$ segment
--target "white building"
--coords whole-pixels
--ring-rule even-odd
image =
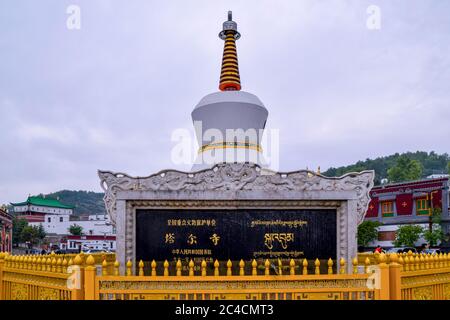
[[[115,234],[115,229],[107,215],[89,215],[88,220],[72,220],[70,215],[62,214],[46,214],[43,222],[30,222],[30,225],[35,225],[37,226],[41,224],[44,228],[45,232],[49,234],[64,235],[70,234],[68,230],[72,225],[77,225],[83,227],[83,233],[87,235],[111,235]]]

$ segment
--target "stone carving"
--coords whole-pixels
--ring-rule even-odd
[[[235,163],[223,163],[208,169],[195,172],[184,172],[173,170],[167,170],[145,177],[132,177],[126,174],[103,171],[98,172],[101,182],[101,186],[105,192],[104,200],[107,211],[113,223],[116,223],[116,195],[118,191],[188,191],[192,192],[199,191],[209,191],[218,192],[231,191],[235,192],[244,191],[264,191],[285,194],[291,192],[340,191],[350,191],[355,193],[358,200],[356,210],[358,223],[362,222],[370,200],[369,192],[373,186],[374,171],[364,171],[360,173],[350,173],[340,177],[327,177],[305,170],[284,173],[271,171],[262,168],[255,164]]]

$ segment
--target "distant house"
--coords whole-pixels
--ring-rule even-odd
[[[57,199],[47,198],[44,196],[29,196],[25,202],[17,203],[10,203],[13,207],[14,212],[18,218],[26,219],[29,223],[34,222],[44,222],[47,215],[52,216],[59,217],[59,219],[69,219],[69,216],[73,214],[74,206],[67,205],[62,203]]]
[[[115,234],[115,229],[107,215],[91,215],[87,214],[79,216],[74,216],[73,211],[74,207],[63,203],[57,199],[47,198],[43,196],[28,197],[27,201],[19,203],[11,203],[18,218],[24,218],[30,223],[28,224],[37,226],[42,225],[47,235],[47,240],[49,240],[51,245],[59,246],[60,241],[64,239],[69,233],[68,229],[75,224],[82,227],[84,235],[93,236],[111,236]]]
[[[378,230],[378,240],[371,244],[374,246],[379,245],[386,247],[392,247],[398,227],[407,224],[418,224],[425,228],[429,226],[430,215],[433,208],[440,208],[442,211],[442,225],[444,233],[450,233],[449,196],[449,180],[447,176],[437,178],[383,185],[374,187],[369,194],[371,198],[365,220],[380,221],[383,225]],[[420,244],[425,241],[421,238]]]

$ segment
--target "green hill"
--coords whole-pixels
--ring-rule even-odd
[[[46,195],[46,197],[54,198],[58,198],[62,203],[75,206],[74,214],[97,214],[101,215],[106,214],[103,198],[104,194],[90,191],[77,191],[63,190],[57,192]]]
[[[349,172],[357,172],[365,170],[375,170],[375,184],[379,185],[382,179],[387,178],[387,170],[395,165],[400,156],[405,155],[410,159],[419,161],[423,167],[422,178],[432,174],[437,174],[448,173],[450,162],[450,156],[445,153],[441,155],[431,152],[430,153],[417,151],[418,152],[409,152],[402,154],[397,153],[393,155],[371,159],[367,159],[364,161],[359,161],[354,164],[335,168],[333,167],[322,173],[327,176],[340,176]],[[106,214],[103,198],[104,194],[88,191],[78,191],[62,190],[45,196],[57,198],[62,202],[66,204],[75,206],[74,214],[82,214]]]
[[[419,151],[415,152],[409,152],[401,154],[397,153],[393,155],[383,157],[379,157],[375,159],[367,159],[364,161],[358,161],[357,163],[350,165],[336,168],[332,167],[322,173],[327,176],[340,176],[346,173],[353,172],[357,172],[365,170],[375,170],[375,184],[379,185],[382,179],[387,178],[387,170],[395,165],[400,156],[404,155],[413,160],[419,161],[423,167],[422,178],[424,178],[432,174],[445,174],[449,172],[450,156],[446,153],[440,155],[433,152],[428,153],[426,152]]]

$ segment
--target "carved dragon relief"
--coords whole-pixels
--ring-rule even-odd
[[[350,191],[355,192],[357,199],[357,224],[363,221],[370,200],[369,191],[373,188],[374,171],[365,171],[358,173],[350,173],[340,177],[328,177],[306,170],[282,173],[263,169],[256,164],[236,163],[222,163],[208,169],[195,172],[184,172],[173,170],[165,170],[146,177],[132,177],[126,174],[106,171],[98,171],[102,188],[105,192],[104,200],[107,211],[113,223],[116,223],[116,195],[118,191],[179,191],[183,190],[190,191],[215,191],[219,192],[228,191],[266,191],[280,193],[285,193],[291,191],[301,192],[320,191]]]

